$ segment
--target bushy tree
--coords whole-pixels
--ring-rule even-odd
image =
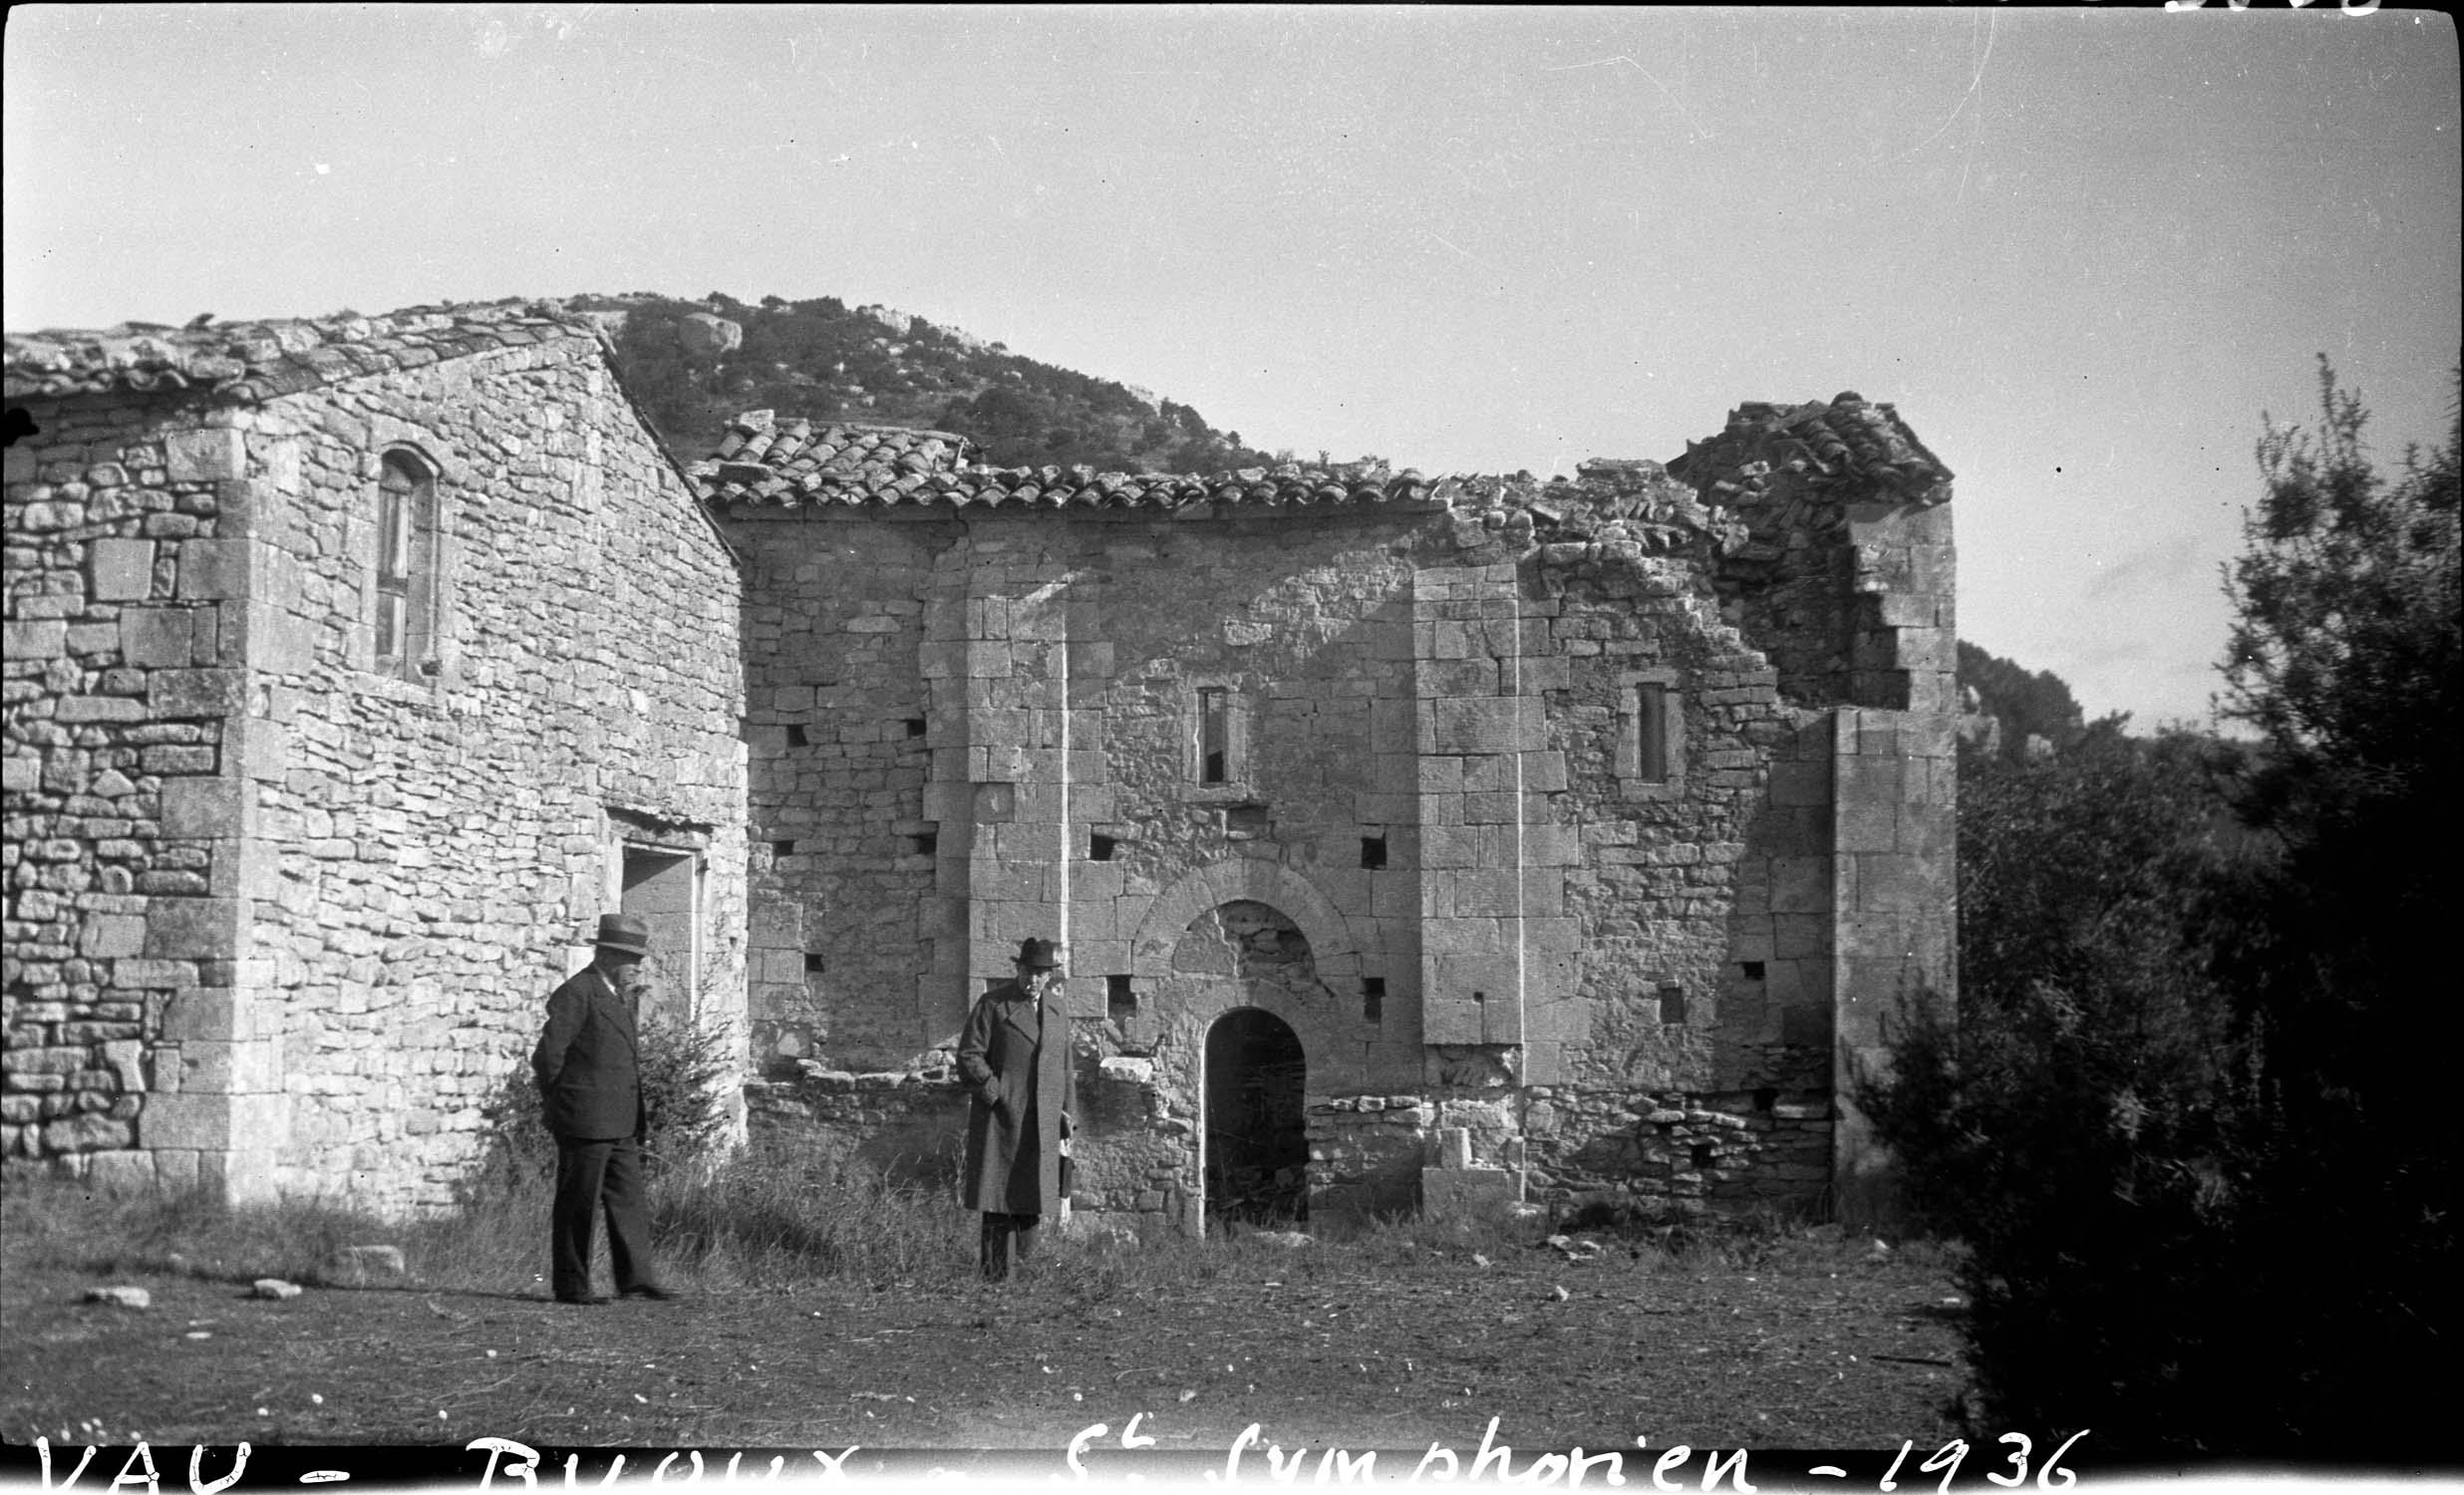
[[[2440,939],[2458,907],[2448,861],[2458,838],[2459,471],[2464,469],[2464,400],[2439,450],[2408,449],[2392,474],[2374,467],[2363,440],[2367,415],[2357,395],[2340,389],[2320,358],[2321,419],[2314,433],[2272,424],[2257,448],[2265,486],[2227,585],[2238,614],[2225,663],[2227,714],[2259,730],[2266,752],[2242,811],[2285,847],[2281,875],[2266,888],[2261,938],[2224,954],[2259,1089],[2261,1130],[2249,1137],[2254,1204],[2246,1226],[2262,1239],[2318,1241],[2318,1258],[2285,1252],[2251,1269],[2269,1277],[2286,1337],[2302,1346],[2302,1395],[2288,1416],[2301,1431],[2353,1437],[2439,1421],[2422,1382],[2384,1374],[2387,1364],[2445,1360],[2456,1343],[2456,1206],[2461,1160],[2444,1095],[2448,1055],[2432,1039],[2456,981]]]
[[[1963,1275],[1979,1388],[1997,1424],[2048,1432],[2096,1428],[2098,1446],[2176,1447],[2180,1433],[2238,1415],[2218,1371],[2241,1362],[2257,1326],[2232,1308],[2233,1284],[2206,1271],[2233,1231],[2231,1130],[2238,1104],[2229,1045],[2230,1008],[2206,967],[2218,923],[2230,923],[2253,850],[2226,810],[2219,784],[2240,767],[2231,746],[2184,736],[2136,742],[2112,719],[2095,725],[2063,752],[2035,758],[1969,758],[1960,793],[1962,986],[1958,1024],[1920,1017],[1899,1043],[1892,1078],[1866,1092],[1863,1104],[1902,1158],[1909,1200],[1923,1224],[1966,1241]]]
[[[2034,762],[1962,762],[1961,1025],[1914,1025],[1866,1105],[1905,1163],[1913,1201],[1931,1223],[1966,1242],[1972,1346],[1989,1421],[2015,1427],[2093,1427],[2105,1449],[2445,1457],[2444,1370],[2458,1332],[2454,1203],[2459,1170],[2437,1019],[2454,984],[2438,941],[2454,912],[2453,880],[2433,870],[2455,838],[2459,422],[2442,449],[2378,472],[2361,442],[2366,412],[2321,363],[2322,420],[2314,434],[2271,424],[2257,450],[2264,488],[2227,585],[2238,615],[2225,665],[2227,714],[2259,731],[2248,748],[2182,736],[2136,744],[2103,723],[2067,751]]]

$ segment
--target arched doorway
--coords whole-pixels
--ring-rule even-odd
[[[1242,1006],[1224,1014],[1208,1029],[1204,1054],[1205,1202],[1209,1226],[1222,1222],[1285,1227],[1306,1222],[1308,1214],[1308,1148],[1304,1105],[1306,1061],[1301,1043],[1289,1024],[1263,1009]]]

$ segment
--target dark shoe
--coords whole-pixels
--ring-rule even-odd
[[[663,1302],[681,1301],[684,1295],[676,1290],[653,1284],[638,1286],[622,1290],[619,1296],[629,1299],[641,1299]]]
[[[556,1298],[557,1303],[574,1306],[605,1306],[613,1302],[608,1296],[596,1294],[588,1294],[575,1296],[559,1294]]]

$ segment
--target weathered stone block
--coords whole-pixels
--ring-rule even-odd
[[[134,607],[123,610],[121,621],[123,658],[130,664],[150,668],[180,668],[192,664],[193,630],[190,609],[166,607]]]
[[[246,446],[242,432],[224,427],[168,432],[163,440],[166,472],[172,482],[213,481],[243,478],[246,474]]]
[[[150,681],[149,704],[154,716],[173,718],[226,717],[243,711],[245,703],[246,672],[234,669],[169,669],[154,671]]]
[[[155,900],[148,914],[143,954],[153,958],[185,960],[232,959],[238,956],[242,927],[248,911],[245,899],[209,898],[164,898]]]
[[[97,601],[142,600],[151,594],[155,550],[153,540],[106,538],[91,542],[89,554],[89,593]]]
[[[188,539],[180,543],[178,595],[183,599],[210,600],[246,597],[249,591],[254,542],[247,539]]]
[[[1424,1168],[1420,1176],[1423,1216],[1438,1220],[1502,1219],[1518,1199],[1516,1176],[1503,1168]]]
[[[67,652],[66,623],[56,619],[27,622],[12,621],[0,626],[0,639],[4,639],[6,658],[12,661],[50,660],[64,657]]]
[[[144,950],[148,936],[148,920],[142,916],[98,914],[87,919],[78,944],[79,954],[90,959],[108,959],[137,956]]]
[[[231,838],[246,834],[255,806],[255,787],[242,780],[215,778],[177,778],[164,781],[160,793],[161,830],[165,836],[181,838]]]

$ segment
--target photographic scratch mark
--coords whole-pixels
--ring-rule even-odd
[[[1477,255],[1472,253],[1432,230],[1424,230],[1430,238],[1467,260],[1488,270],[1496,271],[1498,267]]]
[[[1642,74],[1685,119],[1690,131],[1690,141],[1697,143],[1713,139],[1712,133],[1703,127],[1675,95],[1654,75],[1630,57],[1621,55],[1585,63],[1550,68],[1545,71],[1573,71],[1586,68],[1625,65]]]
[[[1970,85],[1941,125],[1922,142],[1890,159],[1893,165],[1906,160],[1939,140],[1971,105],[1979,100],[1986,69],[1994,46],[1996,17],[1991,11],[1985,15],[1986,37],[1983,51],[1977,60]],[[1969,160],[1963,167],[1960,193],[1963,198],[1973,158],[1976,140],[1972,137]],[[1976,129],[1982,131],[1982,113],[1980,108]]]

